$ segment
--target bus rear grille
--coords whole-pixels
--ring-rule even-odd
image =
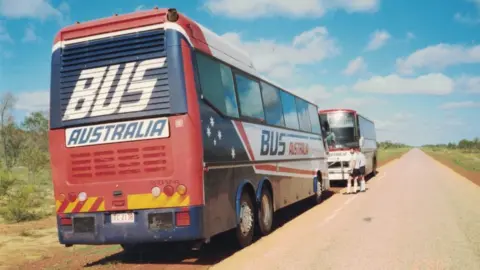
[[[345,161],[341,162],[340,161],[336,162],[328,162],[328,167],[331,168],[341,168],[342,166],[342,162],[343,164],[343,168],[348,168],[349,166],[349,162]]]
[[[99,88],[109,92],[102,105],[107,106],[113,99],[116,90],[124,92],[119,104],[128,108],[128,112],[120,113],[113,112],[115,116],[115,120],[132,117],[136,111],[141,109],[144,115],[167,114],[171,112],[165,39],[165,29],[156,29],[115,36],[69,44],[62,49],[60,67],[60,97],[59,101],[60,111],[63,117],[75,87],[80,84],[80,73],[88,71],[83,88],[91,84],[94,77],[103,77]],[[93,105],[85,116],[85,111],[71,113],[65,116],[64,122],[79,121],[83,124],[104,121],[108,115],[96,114],[96,116],[91,116]],[[143,79],[147,80],[156,79],[156,83],[152,91],[148,96],[148,104],[146,108],[140,108],[137,102],[146,95],[142,95],[142,89],[133,83]],[[162,68],[148,68],[142,79],[135,79],[133,75],[140,62],[156,58],[160,62],[165,61]],[[91,100],[97,103],[98,96],[96,91],[75,90],[85,92],[80,94],[83,100]],[[100,70],[89,70],[101,67],[107,68]],[[133,68],[127,68],[127,64],[133,64]],[[134,89],[127,91],[130,86]],[[76,105],[82,107],[81,103]]]
[[[98,182],[127,180],[131,175],[134,179],[137,174],[148,174],[152,173],[156,176],[166,176],[172,173],[171,169],[172,167],[168,158],[170,151],[169,147],[165,145],[155,145],[151,146],[144,146],[140,148],[118,148],[114,150],[75,153],[70,155],[71,172],[72,172],[69,182],[75,184],[75,183]]]

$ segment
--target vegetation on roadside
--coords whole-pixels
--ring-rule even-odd
[[[428,154],[435,158],[440,159],[448,160],[457,165],[469,171],[480,172],[480,138],[476,138],[472,140],[462,139],[457,143],[453,142],[446,144],[426,145],[422,146],[422,150]]]
[[[378,160],[379,164],[385,163],[394,159],[399,158],[404,154],[409,151],[412,147],[405,144],[399,143],[395,143],[390,141],[387,141],[383,142],[379,142],[377,143],[378,151]]]
[[[10,93],[5,93],[0,98],[0,221],[9,222],[18,222],[34,220],[42,218],[51,213],[52,203],[52,190],[50,178],[48,147],[48,121],[45,113],[40,111],[31,113],[23,119],[20,123],[14,119],[12,112],[15,105],[16,99],[14,95]]]

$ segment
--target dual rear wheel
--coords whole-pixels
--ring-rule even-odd
[[[263,236],[267,235],[271,232],[273,223],[273,201],[271,192],[268,188],[264,187],[260,197],[260,201],[256,207],[251,196],[248,192],[243,192],[240,199],[240,205],[239,222],[236,229],[236,234],[238,243],[241,248],[244,248],[252,243],[255,232],[259,235]]]

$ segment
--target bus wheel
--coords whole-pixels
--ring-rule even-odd
[[[373,166],[372,176],[376,176],[377,172],[377,161],[376,157],[374,157]]]
[[[258,209],[258,225],[260,234],[264,236],[269,234],[270,233],[272,229],[273,219],[273,206],[272,202],[273,202],[271,193],[268,188],[264,187],[262,190],[262,193],[260,199],[260,203]]]
[[[254,205],[252,201],[251,197],[247,192],[243,192],[241,196],[240,203],[240,211],[239,215],[240,221],[237,227],[236,232],[238,244],[243,248],[251,244],[253,239],[254,225],[255,225],[254,221]]]
[[[322,179],[320,175],[318,175],[315,179],[316,190],[315,194],[313,198],[314,200],[314,204],[320,204],[323,200],[323,190]]]

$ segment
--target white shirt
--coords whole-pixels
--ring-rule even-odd
[[[358,169],[363,166],[365,166],[366,160],[365,155],[361,152],[359,152],[357,156],[357,158],[355,168]]]
[[[350,169],[356,168],[357,161],[358,157],[358,155],[355,151],[353,154],[350,154]]]

